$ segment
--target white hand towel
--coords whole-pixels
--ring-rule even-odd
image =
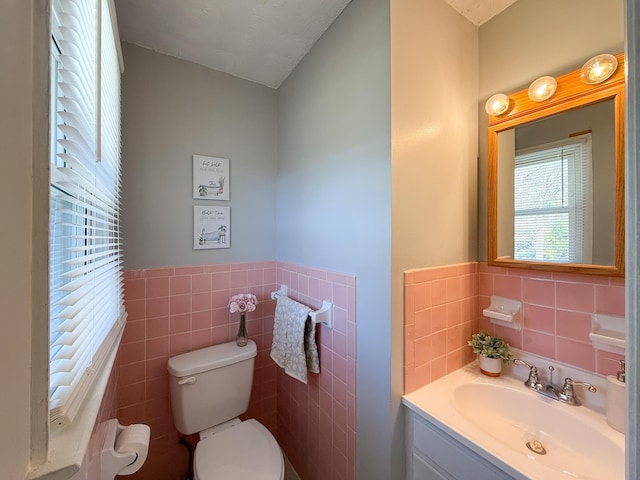
[[[315,373],[319,373],[319,361],[315,336],[315,329],[308,318],[311,308],[284,296],[279,296],[277,300],[274,323],[273,339],[270,356],[289,375],[306,384],[308,369]]]

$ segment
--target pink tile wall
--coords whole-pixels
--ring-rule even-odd
[[[309,374],[309,381],[306,385],[290,377],[278,368],[277,381],[277,407],[278,439],[285,453],[302,479],[307,480],[329,479],[336,480],[355,480],[356,404],[356,315],[355,277],[353,276],[278,262],[277,269],[277,283],[288,285],[290,297],[317,309],[324,299],[333,301],[334,326],[332,330],[322,325],[316,327],[321,365],[321,374]]]
[[[477,262],[405,271],[405,305],[404,309],[405,323],[404,339],[405,351],[404,371],[405,375],[405,393],[409,393],[430,382],[461,367],[474,359],[472,351],[466,344],[472,333],[477,332],[478,326],[477,306],[478,298]]]
[[[621,356],[594,349],[588,337],[591,327],[593,313],[624,316],[624,278],[533,271],[520,269],[490,267],[485,263],[473,263],[405,271],[405,393],[409,393],[473,360],[474,356],[466,343],[472,334],[482,329],[502,337],[511,345],[519,349],[604,375],[615,374]],[[489,305],[491,294],[522,301],[524,323],[521,331],[491,324],[488,319],[482,317],[482,310]]]
[[[326,478],[351,480],[355,478],[355,277],[332,272],[275,262],[130,270],[125,272],[125,304],[129,317],[101,416],[107,419],[116,416],[121,424],[145,423],[151,426],[151,441],[148,459],[138,473],[127,477],[133,480],[183,480],[187,469],[188,451],[176,443],[181,435],[174,429],[169,400],[167,362],[170,356],[234,339],[236,335],[239,317],[228,313],[227,303],[231,295],[243,292],[254,293],[260,302],[257,309],[248,316],[248,333],[258,346],[251,403],[246,416],[256,418],[272,431],[303,480]],[[275,301],[270,299],[270,293],[278,289],[280,283],[287,283],[291,297],[317,309],[325,298],[334,302],[334,329],[318,326],[317,337],[321,361],[321,374],[310,374],[309,383],[305,385],[285,375],[269,357],[272,336]],[[198,436],[190,436],[189,441],[194,445]]]
[[[625,316],[624,278],[534,271],[506,268],[491,267],[484,263],[479,263],[479,311],[490,305],[490,296],[495,295],[523,301],[523,329],[519,331],[500,326],[494,326],[485,318],[481,318],[479,328],[503,337],[511,345],[525,351],[604,375],[615,374],[622,356],[594,349],[588,337],[592,323],[592,313]]]
[[[227,304],[231,295],[246,292],[255,294],[259,302],[257,309],[248,315],[248,333],[258,346],[251,403],[246,416],[256,418],[276,434],[276,366],[269,358],[272,335],[274,304],[269,295],[275,287],[276,273],[275,261],[267,262],[133,270],[125,271],[125,302],[128,318],[119,353],[117,405],[117,417],[121,424],[146,423],[151,427],[151,439],[149,455],[145,464],[137,473],[125,478],[151,480],[182,480],[186,475],[188,456],[185,448],[176,444],[180,434],[174,429],[169,400],[167,362],[170,356],[235,339],[240,314],[229,314]]]

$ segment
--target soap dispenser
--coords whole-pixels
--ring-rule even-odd
[[[627,398],[626,385],[626,375],[625,360],[620,360],[620,369],[615,376],[611,375],[607,377],[607,395],[606,418],[608,424],[613,428],[621,433],[625,433],[626,429]]]

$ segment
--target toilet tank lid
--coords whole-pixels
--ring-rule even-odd
[[[255,341],[249,340],[247,345],[243,347],[236,346],[235,340],[227,343],[220,344],[186,353],[175,356],[169,359],[168,364],[168,370],[171,375],[178,377],[182,377],[196,374],[222,367],[255,357],[257,352]]]

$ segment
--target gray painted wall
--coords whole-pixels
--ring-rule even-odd
[[[391,358],[393,402],[399,401],[404,389],[403,377],[405,328],[404,323],[404,270],[452,264],[475,260],[477,249],[477,209],[476,205],[478,45],[477,28],[442,0],[424,0],[416,1],[396,0],[391,3],[392,194],[392,354]],[[396,448],[404,436],[403,409],[394,403]],[[397,467],[392,478],[402,478],[401,470]],[[403,454],[401,448],[393,451],[394,459]]]
[[[278,260],[355,274],[357,278],[357,478],[368,480],[398,478],[402,476],[392,464],[391,350],[390,289],[391,236],[390,69],[389,1],[353,0],[279,89],[279,149],[276,244]]]
[[[123,44],[125,68],[122,81],[123,131],[123,231],[125,268],[147,268],[163,266],[271,260],[275,258],[275,194],[277,159],[277,94],[275,90],[194,64],[128,44]],[[230,158],[230,201],[197,200],[192,198],[192,154]],[[231,249],[193,250],[193,205],[231,206]]]
[[[358,276],[358,398],[359,478],[390,478],[391,425],[390,358],[390,125],[389,4],[384,0],[352,2],[278,91],[131,45],[124,44],[123,111],[123,226],[126,268],[136,268],[275,259],[353,274]],[[193,153],[231,158],[231,200],[227,203],[191,199],[191,157]],[[232,249],[192,251],[192,204],[231,205]]]

